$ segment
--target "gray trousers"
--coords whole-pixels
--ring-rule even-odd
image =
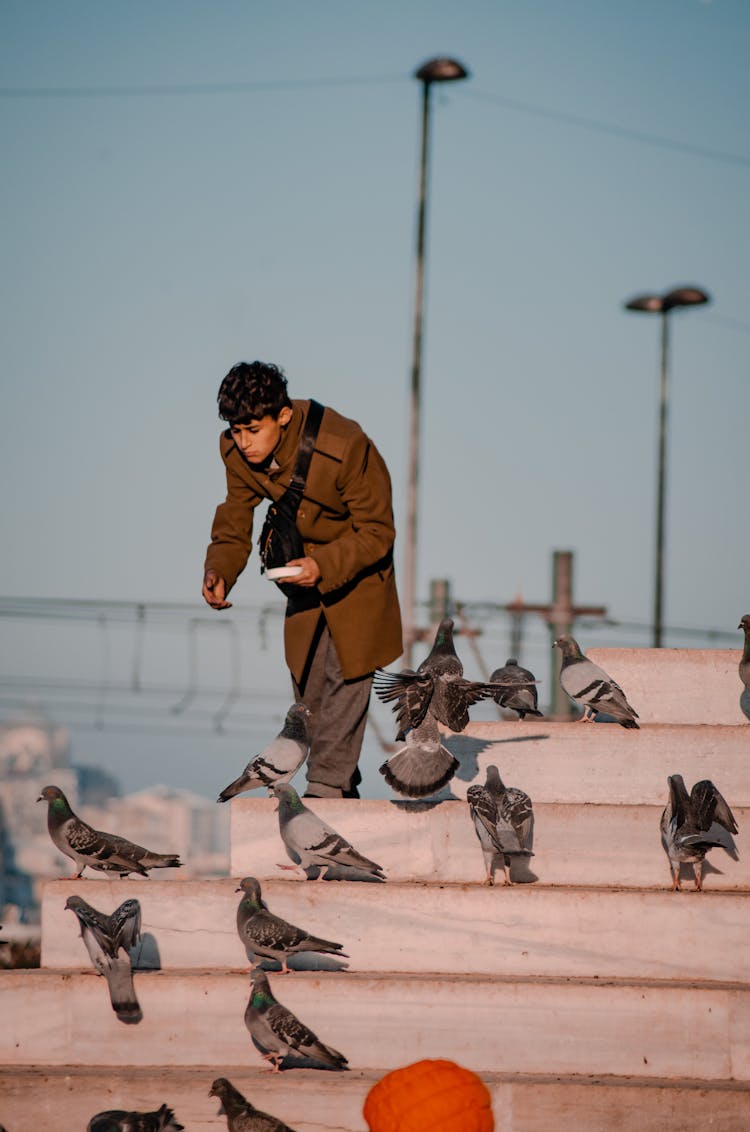
[[[333,640],[322,615],[300,685],[292,678],[295,697],[309,707],[312,713],[312,742],[307,764],[308,796],[329,797],[359,797],[355,787],[362,780],[357,765],[363,740],[373,677],[371,673],[354,680],[344,680]]]

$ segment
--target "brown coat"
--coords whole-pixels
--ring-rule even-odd
[[[297,525],[305,545],[305,554],[316,561],[320,569],[320,608],[289,614],[285,617],[284,636],[286,661],[295,680],[300,681],[321,609],[334,639],[344,679],[354,679],[392,662],[402,653],[402,629],[393,562],[394,529],[390,477],[381,455],[357,423],[326,407],[315,445],[303,497],[297,516]],[[309,401],[294,400],[293,413],[275,455],[279,468],[269,474],[247,463],[228,430],[220,436],[220,450],[227,477],[227,498],[216,510],[205,565],[225,580],[228,593],[245,566],[251,549],[254,510],[263,499],[278,499],[288,486],[294,468],[300,434],[309,408]]]

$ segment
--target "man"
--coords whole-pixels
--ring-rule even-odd
[[[308,600],[289,600],[284,626],[285,654],[295,693],[313,712],[313,740],[308,760],[308,797],[359,797],[356,787],[361,779],[357,766],[363,738],[374,669],[391,663],[402,653],[402,630],[393,563],[394,531],[390,476],[379,452],[357,423],[328,408],[324,409],[296,521],[304,546],[304,555],[288,562],[300,572],[284,584]],[[219,440],[227,478],[227,498],[216,510],[205,565],[203,596],[213,609],[229,608],[227,596],[244,568],[251,548],[254,510],[263,499],[277,500],[289,485],[311,402],[289,399],[284,372],[273,364],[258,362],[236,364],[222,381],[218,396],[219,416],[230,424]]]

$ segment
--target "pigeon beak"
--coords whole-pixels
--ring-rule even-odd
[[[40,794],[37,798],[36,800],[37,802],[42,801],[44,800],[43,795]]]

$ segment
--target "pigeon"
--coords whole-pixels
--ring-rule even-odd
[[[420,798],[435,793],[448,783],[460,765],[459,761],[442,745],[436,718],[428,708],[422,722],[407,731],[404,746],[399,749],[380,766],[379,770],[393,790],[408,797]]]
[[[96,972],[106,978],[113,1010],[121,1021],[134,1024],[141,1020],[142,1013],[134,990],[130,952],[140,941],[141,911],[139,902],[135,899],[127,899],[110,915],[99,912],[78,895],[72,895],[66,900],[65,908],[74,912],[78,919],[82,938]]]
[[[228,1132],[295,1132],[295,1130],[279,1119],[254,1107],[226,1078],[221,1077],[214,1080],[209,1095],[218,1098],[221,1103],[220,1114],[226,1115]]]
[[[87,1126],[87,1132],[183,1132],[184,1126],[176,1121],[173,1110],[163,1103],[158,1110],[146,1113],[133,1111],[119,1110],[104,1111],[92,1117]]]
[[[622,689],[604,670],[585,657],[574,637],[563,634],[552,643],[560,649],[562,656],[562,666],[560,674],[560,684],[569,697],[582,703],[584,708],[582,720],[589,721],[599,712],[610,716],[626,729],[638,729],[637,713],[628,702]]]
[[[529,857],[533,855],[529,847],[533,828],[533,813],[531,799],[523,790],[515,787],[506,787],[502,781],[496,766],[490,765],[487,769],[485,785],[470,785],[466,795],[475,829],[483,852],[487,873],[485,883],[493,886],[495,858],[502,856],[506,883],[511,884],[510,865],[514,857]]]
[[[256,959],[261,958],[281,961],[281,974],[288,974],[287,957],[302,952],[317,952],[349,958],[342,950],[342,944],[317,937],[271,913],[261,896],[261,886],[255,877],[244,877],[236,891],[244,893],[237,908],[237,932],[248,954],[252,953]]]
[[[118,836],[95,830],[73,813],[63,792],[56,786],[51,785],[44,788],[36,801],[48,801],[48,828],[52,841],[59,850],[73,860],[79,870],[70,879],[79,879],[86,867],[104,872],[114,872],[124,876],[132,872],[146,877],[150,868],[181,867],[182,863],[177,854],[158,854]]]
[[[381,866],[361,854],[345,839],[304,804],[294,788],[288,784],[277,784],[271,791],[279,801],[278,809],[280,834],[290,858],[306,872],[308,879],[312,879],[310,872],[316,869],[318,880],[322,880],[330,871],[339,879],[368,879],[384,881],[385,875]]]
[[[738,833],[737,824],[727,802],[709,779],[696,782],[688,795],[682,775],[676,774],[668,777],[669,797],[660,820],[661,841],[670,865],[673,891],[680,890],[680,863],[692,864],[695,877],[695,889],[702,891],[703,861],[711,847],[722,846],[735,860],[739,857],[732,842],[728,848],[726,838],[717,831],[712,833],[711,828],[715,822],[730,834]]]
[[[517,712],[522,721],[526,715],[542,716],[542,712],[538,710],[538,701],[535,678],[530,671],[518,665],[517,659],[512,657],[507,659],[504,666],[495,670],[491,675],[490,682],[509,682],[510,686],[498,691],[493,697],[499,707]]]
[[[242,792],[264,787],[271,788],[276,782],[287,782],[292,778],[309,754],[311,739],[310,725],[312,714],[309,708],[301,702],[296,702],[289,709],[282,729],[273,741],[247,765],[241,775],[221,791],[217,800],[222,803]]]
[[[740,707],[746,717],[750,719],[750,614],[746,614],[742,618],[737,628],[744,630],[744,645],[742,657],[739,664],[739,676],[744,687],[740,697]]]
[[[495,694],[503,685],[495,683],[469,681],[463,678],[463,665],[455,650],[453,639],[454,621],[446,617],[439,624],[431,651],[415,671],[407,668],[396,674],[382,669],[375,670],[374,681],[375,692],[384,704],[393,702],[399,728],[396,739],[403,740],[408,729],[418,727],[429,709],[436,720],[455,732],[463,731],[469,721],[469,707]]]
[[[251,992],[244,1018],[246,1025],[255,1044],[261,1050],[263,1058],[272,1062],[272,1071],[278,1072],[286,1055],[291,1053],[316,1062],[330,1069],[342,1070],[348,1068],[348,1060],[343,1054],[325,1044],[289,1010],[275,999],[265,972],[256,967],[251,972]]]

